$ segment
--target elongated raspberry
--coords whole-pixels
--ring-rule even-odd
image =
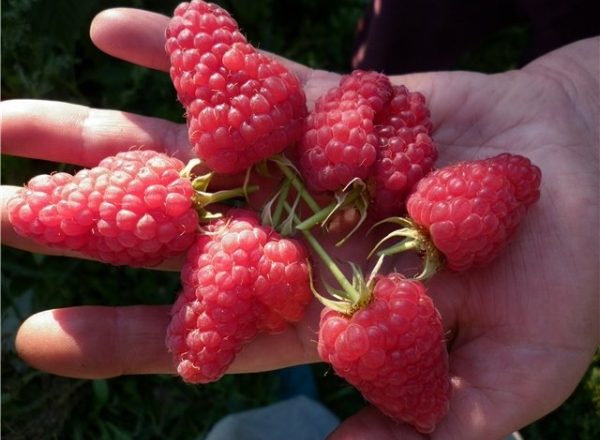
[[[192,205],[193,188],[190,182],[178,174],[185,165],[179,160],[151,150],[121,152],[102,160],[97,167],[82,170],[73,175],[62,173],[34,177],[8,204],[9,219],[17,233],[53,247],[73,250],[114,265],[146,266],[157,265],[167,258],[183,253],[193,242],[197,228],[198,216]]]
[[[287,146],[299,140],[302,130],[302,122],[306,114],[305,96],[297,78],[277,60],[256,50],[239,31],[237,24],[227,11],[214,4],[196,0],[177,6],[166,30],[166,50],[171,62],[170,74],[179,99],[186,109],[189,137],[195,152],[212,170],[222,173],[235,173],[245,170],[253,164],[283,150]]]
[[[167,332],[166,344],[173,357],[178,373],[188,383],[208,383],[219,379],[233,361],[237,353],[261,331],[272,333],[283,330],[289,323],[297,322],[303,317],[304,311],[312,296],[310,289],[306,252],[299,242],[283,238],[269,227],[261,226],[256,215],[246,210],[233,210],[224,218],[209,225],[204,233],[200,235],[189,251],[181,275],[183,290],[172,310],[172,319]]]
[[[371,174],[376,158],[378,142],[374,122],[377,113],[381,111],[391,98],[392,88],[388,78],[382,74],[357,70],[341,79],[339,86],[330,90],[316,101],[314,111],[306,118],[303,137],[299,149],[301,171],[309,188],[314,191],[335,191],[343,188],[354,178],[367,179]]]
[[[448,362],[441,319],[439,314],[421,283],[398,274],[391,274],[377,278],[369,303],[349,316],[326,308],[321,313],[318,346],[318,351],[321,358],[332,365],[336,373],[358,389],[366,399],[387,415],[398,421],[409,423],[422,433],[432,432],[437,424],[447,413],[450,394]]]
[[[404,203],[408,195],[413,189],[417,182],[431,170],[437,158],[437,150],[430,136],[432,125],[429,119],[429,111],[426,106],[424,96],[417,92],[410,92],[405,86],[394,86],[393,96],[389,103],[377,117],[376,124],[379,143],[374,173],[376,182],[374,200],[374,211],[376,216],[380,218],[402,214],[405,209]]]
[[[431,173],[419,182],[414,193],[408,198],[407,205],[408,212],[413,221],[425,230],[435,246],[445,257],[447,266],[453,270],[460,271],[475,266],[483,266],[496,257],[507,244],[525,215],[528,207],[538,199],[541,171],[527,159],[521,156],[502,154],[488,159],[457,163]]]

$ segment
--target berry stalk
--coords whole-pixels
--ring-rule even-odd
[[[275,161],[289,183],[298,193],[298,197],[302,198],[313,211],[314,215],[305,220],[301,220],[295,213],[295,206],[291,206],[280,194],[278,198],[278,205],[282,205],[288,213],[288,217],[293,225],[295,230],[299,230],[304,236],[309,244],[321,259],[342,290],[325,287],[328,291],[337,301],[328,299],[320,295],[313,287],[313,293],[325,306],[345,314],[350,315],[360,305],[368,302],[371,294],[371,287],[357,267],[352,265],[353,273],[352,282],[347,278],[320,243],[309,230],[319,223],[321,218],[326,220],[329,215],[341,206],[346,204],[349,198],[358,199],[361,193],[352,190],[346,196],[324,208],[320,207],[307,190],[292,164],[285,157],[277,156]],[[381,259],[375,266],[371,279],[380,267]],[[301,230],[298,225],[303,225]]]
[[[292,167],[289,161],[285,158],[281,156],[276,156],[274,161],[277,165],[284,175],[291,183],[298,192],[300,196],[309,207],[315,214],[321,211],[321,207],[314,199],[307,190],[302,182],[296,173],[292,171]]]
[[[259,188],[258,185],[247,185],[247,183],[240,187],[213,192],[207,191],[213,176],[213,172],[208,173],[196,176],[192,172],[195,167],[202,163],[199,159],[193,159],[180,171],[180,176],[184,179],[189,180],[194,191],[191,198],[194,209],[198,212],[200,220],[211,220],[220,215],[214,214],[206,209],[208,205],[221,202],[238,197],[247,197],[249,193],[257,192]]]
[[[342,203],[336,201],[331,203],[297,225],[296,224],[296,229],[303,230],[307,230],[319,224],[326,222],[329,217],[338,209],[342,206]],[[355,191],[349,194],[343,201],[343,206],[348,206],[353,204],[353,202],[357,200],[361,194]]]
[[[354,303],[361,301],[363,295],[350,283],[346,277],[319,242],[309,230],[300,230],[309,244],[321,259],[327,268],[343,290],[347,299],[348,299]],[[286,202],[284,205],[286,210],[293,216],[294,222],[296,225],[300,223],[300,219],[294,214],[291,206]]]
[[[371,229],[385,223],[395,223],[403,227],[402,228],[391,232],[379,241],[371,251],[368,256],[370,259],[375,253],[380,258],[412,250],[416,251],[423,256],[423,267],[420,273],[412,278],[423,281],[429,279],[442,268],[444,259],[440,252],[433,244],[425,231],[409,218],[399,217],[392,217],[381,221],[375,224]],[[378,250],[384,242],[396,237],[404,237],[400,242],[382,250]]]
[[[340,246],[357,230],[367,217],[368,198],[366,184],[359,178],[355,178],[351,180],[340,190],[335,193],[335,201],[323,208],[318,204],[310,194],[304,184],[303,181],[295,167],[285,157],[277,156],[274,160],[284,175],[291,183],[298,192],[300,198],[307,204],[314,214],[310,217],[300,222],[295,228],[300,230],[309,229],[318,224],[325,224],[332,215],[346,207],[356,207],[360,213],[360,219],[349,233],[335,245]]]
[[[245,188],[236,188],[225,190],[221,190],[214,193],[211,193],[203,191],[196,191],[192,197],[194,204],[197,208],[202,208],[209,204],[220,202],[230,199],[247,195],[249,193],[255,192],[259,189],[258,185],[252,185]]]
[[[284,204],[288,197],[291,184],[290,180],[286,179],[283,183],[281,189],[277,198],[277,204],[274,211],[272,218],[272,224],[275,225],[279,224],[281,217],[283,212]]]

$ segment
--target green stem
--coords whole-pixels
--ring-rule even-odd
[[[328,205],[324,208],[314,214],[310,217],[304,220],[298,225],[295,227],[300,230],[309,229],[315,226],[326,221],[331,214],[336,210],[340,209],[345,206],[352,205],[355,200],[360,196],[360,192],[352,192],[343,198],[341,201],[333,202]]]
[[[296,174],[288,167],[279,161],[275,161],[280,169],[298,192],[302,198],[313,212],[316,213],[322,210],[320,206],[308,192]]]
[[[347,279],[333,260],[309,230],[301,230],[301,231],[310,245],[319,256],[325,265],[343,290],[347,293],[349,299],[355,303],[357,303],[360,299],[360,294]],[[285,203],[285,209],[291,213],[292,209],[288,203]],[[294,213],[294,221],[297,225],[300,221]]]
[[[310,217],[304,220],[296,226],[296,229],[303,230],[308,230],[322,222],[327,218],[336,207],[337,203],[333,202],[324,208],[314,214]]]
[[[399,243],[376,253],[379,256],[386,256],[402,252],[413,249],[419,249],[419,245],[418,241],[412,238],[407,238]]]
[[[202,163],[202,161],[198,158],[194,158],[188,162],[180,172],[180,176],[184,178],[190,178],[192,174],[191,172],[194,168]],[[212,172],[208,174],[212,175]]]
[[[210,193],[202,191],[198,191],[192,196],[195,203],[196,203],[201,207],[233,198],[243,196],[249,193],[255,192],[259,189],[258,185],[252,185],[245,188],[238,188],[218,191],[214,193]]]
[[[287,200],[291,183],[290,179],[285,179],[282,185],[281,191],[278,197],[277,204],[274,211],[273,215],[272,220],[273,225],[277,226],[279,224],[283,210],[285,201]]]

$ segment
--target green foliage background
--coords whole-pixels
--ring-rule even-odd
[[[123,377],[109,380],[83,381],[52,376],[32,369],[19,360],[14,351],[14,339],[19,323],[32,314],[49,308],[85,305],[170,304],[178,288],[178,274],[110,267],[98,263],[30,254],[7,248],[2,248],[2,387],[2,436],[7,439],[58,439],[203,438],[212,425],[225,414],[276,402],[280,385],[277,373],[228,376],[216,383],[200,387],[185,386],[177,378],[164,376]],[[169,15],[176,5],[175,1],[143,0],[120,2],[112,0],[3,0],[2,8],[2,99],[24,98],[53,99],[97,107],[118,109],[180,121],[183,114],[167,75],[125,63],[100,52],[89,42],[88,27],[94,15],[106,8],[120,6],[138,7]],[[219,2],[234,15],[249,38],[255,45],[311,66],[342,72],[348,71],[355,25],[368,0],[335,0],[257,1],[225,0]],[[598,355],[573,396],[556,411],[523,431],[527,439],[570,438],[588,439],[600,438],[600,359]],[[513,68],[527,40],[527,24],[516,23],[465,53],[457,67],[490,72]],[[320,400],[343,419],[364,405],[359,394],[331,374],[324,365],[314,365]],[[56,164],[2,156],[2,183],[21,184],[37,173],[58,169]]]

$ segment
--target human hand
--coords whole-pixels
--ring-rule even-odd
[[[423,74],[393,78],[426,95],[436,128],[433,134],[440,153],[438,166],[475,157],[489,157],[505,151],[526,156],[542,169],[541,199],[531,210],[515,240],[501,256],[484,269],[460,274],[446,272],[437,274],[429,283],[429,291],[441,313],[449,333],[448,344],[453,393],[449,413],[430,437],[434,439],[464,439],[501,438],[541,417],[561,404],[573,391],[585,371],[600,341],[598,321],[598,211],[598,46],[600,38],[575,43],[542,57],[520,70],[496,75],[486,75],[464,72]],[[409,427],[396,424],[370,406],[346,421],[330,438],[422,438]]]
[[[133,306],[124,308],[98,307],[78,307],[44,312],[31,317],[22,327],[17,338],[17,348],[24,359],[40,369],[67,376],[93,378],[110,377],[122,374],[174,372],[171,359],[164,346],[164,338],[168,322],[170,306],[160,307]],[[3,153],[92,167],[104,157],[128,149],[133,145],[141,145],[175,155],[183,160],[190,159],[186,125],[117,111],[93,109],[59,102],[24,100],[2,102]],[[168,18],[153,13],[125,9],[104,12],[94,21],[91,32],[93,40],[108,52],[148,67],[168,70],[168,59],[164,53],[164,29]],[[249,355],[234,365],[232,371],[259,371],[316,359],[315,350],[307,356],[303,343],[313,337],[306,325],[302,337],[297,336],[294,329],[277,337],[266,346],[259,343],[257,353]],[[7,209],[2,209],[2,239],[4,244],[33,252],[87,258],[76,252],[47,247],[16,234],[9,222]],[[19,188],[7,186],[2,188],[3,208]],[[159,269],[178,270],[182,263],[181,258],[166,261]],[[313,314],[315,323],[319,312],[316,306]],[[121,42],[128,42],[129,46],[123,47]]]
[[[487,270],[462,275],[440,274],[429,287],[451,336],[450,357],[454,394],[449,415],[433,437],[487,438],[500,436],[544,414],[564,400],[581,377],[597,342],[597,286],[593,265],[598,256],[595,248],[587,258],[575,251],[594,238],[597,222],[593,208],[597,161],[593,128],[594,96],[582,94],[588,116],[587,138],[584,130],[559,125],[553,120],[573,107],[567,93],[540,72],[557,74],[552,62],[541,60],[527,71],[493,76],[463,73],[442,73],[405,76],[395,80],[428,96],[440,152],[440,164],[509,151],[529,156],[544,171],[542,198],[530,214],[513,245]],[[126,308],[88,307],[45,312],[31,317],[22,327],[16,343],[23,358],[40,369],[69,376],[96,378],[123,374],[172,372],[171,360],[164,347],[164,332],[169,320],[168,307],[131,306]],[[149,145],[184,157],[188,147],[186,127],[173,123],[114,111],[92,110],[67,104],[12,101],[3,103],[3,143],[5,152],[91,166],[105,156],[134,145]],[[103,12],[92,24],[92,39],[109,54],[152,68],[166,70],[169,64],[163,50],[163,32],[167,18],[142,11],[118,10]],[[259,338],[239,355],[231,372],[263,370],[318,360],[314,342],[319,306],[314,302],[305,321],[283,334]],[[377,429],[384,435],[409,429],[392,423],[370,408],[344,423],[337,435],[376,436]],[[338,82],[339,76],[291,64],[303,83],[310,105],[317,96]],[[49,252],[15,236],[3,217],[3,242],[38,252]],[[525,107],[544,91],[549,91],[538,114],[526,119]],[[569,180],[579,176],[588,180],[575,201],[565,189],[575,187]],[[574,155],[568,145],[588,145],[589,158]],[[585,42],[570,48],[584,58],[594,43]],[[364,256],[373,243],[349,243]],[[566,302],[564,291],[579,299]],[[560,113],[554,114],[551,102],[556,102]]]

